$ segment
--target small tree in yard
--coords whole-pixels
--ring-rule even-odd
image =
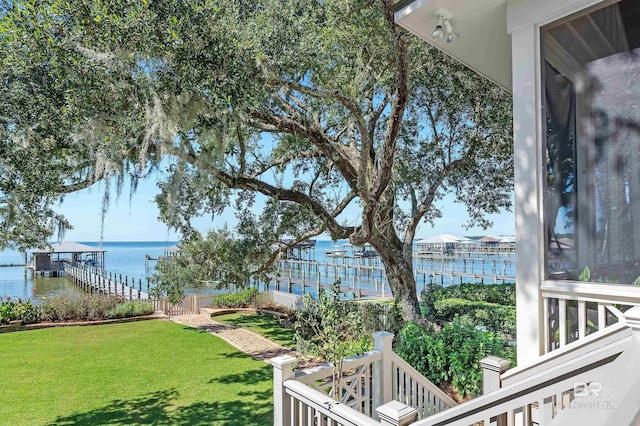
[[[237,289],[248,288],[251,278],[268,280],[267,273],[271,271],[266,267],[259,273],[255,273],[255,264],[264,263],[271,254],[268,244],[261,244],[251,240],[249,236],[245,234],[243,239],[233,235],[227,228],[215,231],[211,231],[203,237],[196,233],[187,244],[181,244],[179,252],[166,261],[159,262],[151,279],[155,286],[152,292],[155,297],[167,296],[172,303],[176,303],[183,298],[187,289],[193,290],[206,287],[219,289],[233,287]]]
[[[308,295],[303,296],[304,308],[298,314],[295,325],[297,344],[302,353],[319,357],[332,364],[332,397],[339,401],[341,397],[340,393],[344,359],[350,356],[360,354],[372,348],[372,337],[362,333],[362,318],[358,310],[353,308],[349,302],[340,300],[340,280],[337,280],[329,290],[321,289],[316,300]]]

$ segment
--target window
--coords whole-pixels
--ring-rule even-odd
[[[547,236],[547,274],[549,279],[565,279],[612,283],[633,283],[640,275],[640,1],[625,0],[607,7],[548,25],[542,29],[544,96],[545,100],[546,174],[545,208]]]

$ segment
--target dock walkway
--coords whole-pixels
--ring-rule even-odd
[[[126,276],[123,281],[121,274],[112,274],[101,268],[77,265],[64,264],[64,275],[71,280],[79,287],[88,292],[119,296],[127,300],[149,300],[149,293],[142,290],[142,279],[138,280],[136,289],[136,281]]]

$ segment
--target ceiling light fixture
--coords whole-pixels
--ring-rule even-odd
[[[449,20],[445,20],[444,23],[444,27],[447,33],[447,40],[446,38],[447,43],[451,43],[455,41],[459,36],[460,35],[454,32]]]
[[[443,29],[444,20],[441,18],[439,18],[438,23],[435,29],[432,33],[431,35],[433,39],[441,39],[444,37],[445,33]]]
[[[454,31],[452,26],[450,22],[452,15],[448,10],[444,9],[439,9],[435,12],[438,19],[436,28],[434,30],[431,35],[433,39],[439,40],[444,38],[445,34],[447,35],[446,40],[447,43],[451,43],[459,38],[459,34]]]

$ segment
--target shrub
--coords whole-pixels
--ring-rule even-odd
[[[125,318],[148,315],[152,314],[154,312],[154,308],[152,303],[143,301],[130,301],[123,303],[116,306],[107,313],[107,318]]]
[[[236,308],[241,308],[254,305],[259,292],[255,287],[238,292],[225,294],[217,294],[212,297],[212,306]]]
[[[471,324],[456,316],[452,323],[445,324],[439,332],[432,326],[427,326],[416,323],[408,323],[401,331],[396,353],[413,366],[431,381],[437,384],[444,382],[450,382],[455,390],[462,396],[479,394],[482,383],[482,371],[479,365],[481,359],[491,354],[509,359],[515,366],[515,357],[514,348],[506,346],[504,341],[498,334],[478,330]]]
[[[392,333],[397,336],[404,325],[399,301],[395,300],[391,304],[385,303],[371,303],[367,302],[353,303],[342,302],[348,307],[358,310],[359,314],[362,318],[363,329],[363,333],[372,333],[376,331],[387,331]]]
[[[481,301],[475,301],[455,298],[439,300],[434,303],[434,309],[433,316],[439,320],[446,321],[452,321],[456,315],[466,317],[472,324],[486,326],[490,331],[501,332],[507,334],[515,334],[516,330],[516,309],[512,306],[503,306],[498,304]]]
[[[439,300],[455,298],[493,303],[506,306],[515,306],[516,297],[515,284],[511,283],[505,284],[475,284],[465,283],[467,284],[454,285],[447,287],[443,287],[436,284],[430,284],[425,287],[421,294],[421,299],[427,308],[432,307],[435,302]]]
[[[88,320],[105,319],[110,311],[120,302],[119,298],[114,296],[94,295],[59,295],[45,301],[42,307],[42,319],[50,321]]]
[[[429,326],[412,322],[408,322],[400,332],[395,352],[406,361],[415,368],[428,379],[437,384],[443,380],[441,372],[444,368],[445,353],[443,348],[441,347],[442,343],[437,341],[435,335],[435,330],[432,325]]]
[[[17,318],[21,320],[23,324],[32,324],[40,322],[41,312],[40,307],[32,303],[30,299],[16,306],[16,314]]]
[[[0,299],[0,324],[5,324],[13,320],[17,319],[16,307],[17,303],[13,301],[8,295],[6,298]]]

